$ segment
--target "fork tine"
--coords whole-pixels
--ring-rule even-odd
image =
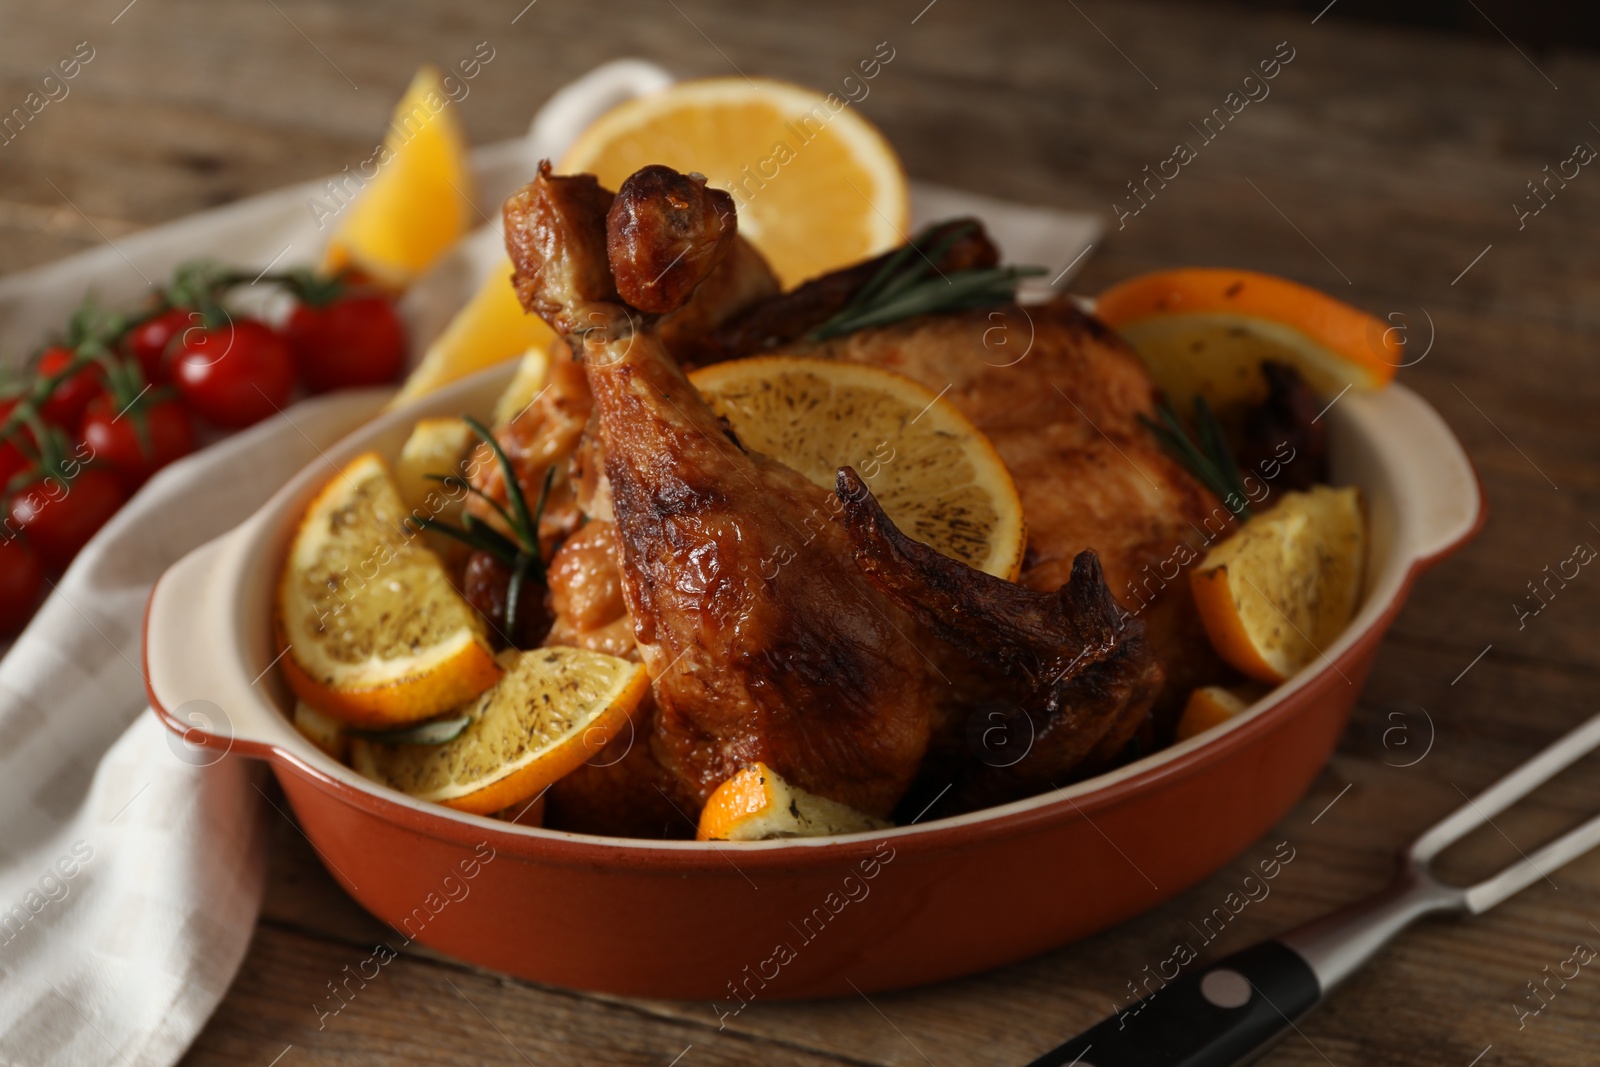
[[[1486,822],[1600,745],[1600,715],[1596,715],[1533,757],[1419,836],[1408,848],[1407,855],[1414,864],[1427,865],[1443,849]]]
[[[1479,914],[1501,902],[1517,892],[1600,844],[1600,814],[1585,822],[1491,877],[1465,890],[1465,902],[1472,914]]]

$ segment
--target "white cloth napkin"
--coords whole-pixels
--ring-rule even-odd
[[[259,763],[186,744],[147,711],[141,660],[141,622],[151,583],[184,553],[242,521],[292,474],[374,412],[388,391],[363,391],[309,401],[161,471],[88,545],[0,665],[0,1064],[165,1067],[180,1058],[226,990],[251,939],[264,885],[267,819],[279,818],[258,788],[265,780]]]
[[[266,820],[282,817],[265,803],[263,770],[246,760],[187,745],[146,711],[139,629],[152,582],[184,553],[241,522],[289,476],[376,411],[382,394],[367,392],[311,400],[170,467],[150,482],[88,546],[0,665],[0,1067],[125,1064],[129,1067],[166,1067],[182,1056],[228,987],[252,936],[263,888]],[[326,238],[305,206],[323,188],[321,180],[272,192],[148,231],[0,281],[0,351],[27,350],[91,289],[111,305],[132,302],[183,260],[207,255],[256,266],[313,260]],[[636,59],[600,67],[550,98],[525,138],[477,149],[472,158],[482,198],[494,203],[529,178],[538,159],[555,156],[600,111],[672,81],[667,71]],[[980,216],[1012,262],[1045,264],[1059,286],[1101,231],[1096,217],[1003,202],[919,183],[912,189],[916,223],[962,214]],[[469,237],[408,293],[402,306],[419,351],[501,260],[499,235],[489,227]]]

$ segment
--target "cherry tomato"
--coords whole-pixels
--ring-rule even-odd
[[[0,491],[9,483],[12,478],[28,467],[29,463],[28,458],[13,440],[0,441]]]
[[[397,377],[405,360],[406,340],[404,329],[390,301],[381,295],[349,295],[322,306],[296,305],[283,330],[300,376],[309,391],[316,392],[387,383]]]
[[[128,355],[137,360],[147,382],[158,385],[170,379],[166,357],[170,349],[176,347],[172,340],[200,322],[197,313],[185,308],[172,308],[142,323],[130,331],[125,338],[123,346]]]
[[[11,636],[21,631],[37,607],[43,587],[43,571],[39,555],[24,537],[0,535],[0,636]]]
[[[20,443],[25,441],[33,445],[33,436],[26,427],[20,426],[14,429],[10,437],[0,442],[0,493],[10,483],[11,479],[31,465],[31,460]],[[3,423],[18,403],[14,400],[0,402],[0,423]]]
[[[252,319],[239,319],[216,329],[191,329],[182,335],[172,365],[172,376],[187,404],[205,419],[230,429],[251,425],[286,406],[293,387],[293,363],[285,341],[265,323]]]
[[[104,392],[104,370],[99,364],[90,363],[57,384],[51,395],[40,408],[40,415],[45,421],[70,431],[76,430],[90,401]],[[52,376],[64,370],[77,357],[72,349],[62,346],[55,346],[46,350],[37,365],[37,373],[42,377]]]
[[[63,571],[78,552],[123,503],[125,495],[115,474],[103,467],[83,467],[69,482],[58,477],[42,478],[23,487],[10,502],[10,527],[25,533],[50,571]]]
[[[191,418],[177,399],[154,402],[137,402],[132,410],[120,412],[111,396],[101,396],[90,403],[79,436],[92,452],[95,460],[107,464],[115,472],[125,491],[130,495],[156,471],[194,450],[195,438]],[[139,431],[142,418],[145,434]]]

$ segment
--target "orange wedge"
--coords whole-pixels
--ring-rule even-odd
[[[1402,334],[1379,319],[1316,290],[1282,278],[1254,272],[1219,268],[1188,268],[1141,275],[1108,289],[1097,298],[1096,313],[1139,353],[1178,411],[1188,413],[1197,394],[1219,411],[1265,399],[1267,387],[1259,365],[1270,359],[1294,365],[1318,393],[1331,398],[1348,387],[1372,391],[1387,385],[1405,359]]]
[[[824,488],[834,488],[838,467],[852,465],[896,525],[906,534],[973,567],[1010,580],[1019,573],[1027,540],[1021,504],[1008,469],[986,437],[952,405],[912,379],[869,365],[800,357],[765,356],[724,362],[695,371],[689,379],[747,448],[778,460]]]
[[[1175,741],[1182,741],[1205,732],[1247,710],[1266,691],[1261,686],[1246,685],[1234,687],[1206,686],[1192,690],[1176,728]]]
[[[429,718],[474,698],[501,676],[478,615],[456,591],[437,556],[403,526],[407,513],[385,463],[373,452],[354,460],[312,500],[295,534],[278,585],[277,622],[284,672],[293,691],[316,711],[350,725],[384,729]]]
[[[322,714],[303,701],[298,700],[293,715],[293,724],[298,732],[331,758],[343,762],[348,756],[349,739],[344,732],[343,724]]]
[[[479,441],[469,424],[460,417],[425,417],[415,423],[395,463],[393,478],[403,505],[409,512],[438,517],[458,526],[461,507],[459,497],[430,476],[437,475],[465,476],[465,459]]]
[[[649,687],[649,676],[642,664],[583,649],[552,647],[522,652],[511,650],[501,655],[507,673],[496,685],[459,711],[470,720],[459,735],[439,745],[393,744],[357,737],[351,742],[351,765],[362,775],[406,794],[468,812],[487,815],[523,804],[598,753],[621,730]]]
[[[1191,572],[1191,585],[1199,614],[1219,657],[1254,680],[1279,683],[1316,659],[1339,636],[1360,603],[1367,537],[1359,489],[1318,486],[1308,492],[1287,492],[1276,506],[1252,518],[1230,538],[1213,548]]]
[[[594,172],[604,186],[613,190],[643,165],[659,164],[706,175],[713,186],[729,191],[737,205],[739,231],[763,253],[786,288],[812,277],[877,254],[905,242],[910,220],[910,198],[902,165],[884,137],[844,99],[778,81],[732,77],[680,82],[659,92],[624,103],[601,117],[573,144],[556,168],[563,173]]]
[[[419,70],[392,115],[383,147],[360,167],[338,177],[312,205],[320,223],[328,221],[316,207],[317,203],[339,220],[327,248],[323,266],[329,271],[354,265],[392,289],[408,285],[464,234],[479,216],[472,200],[474,184],[464,136],[436,68],[426,65]],[[355,197],[346,207],[345,197]]]
[[[524,312],[510,283],[512,268],[508,259],[489,272],[478,291],[430,345],[390,405],[398,406],[492,365],[531,353],[541,358],[556,335],[538,316]]]
[[[448,486],[436,480],[436,476],[449,475],[464,477],[469,473],[468,459],[478,440],[469,425],[460,417],[425,417],[415,423],[394,465],[393,479],[407,513],[415,518],[431,518],[459,527],[467,493],[458,486]],[[453,569],[464,564],[471,550],[459,541],[433,530],[426,530],[421,535],[425,544]]]
[[[699,840],[747,841],[800,836],[827,836],[887,828],[890,824],[846,805],[794,787],[761,761],[742,769],[714,791],[703,808],[695,837]]]
[[[527,350],[522,357],[512,380],[495,403],[492,425],[497,433],[506,427],[536,400],[550,382],[553,361],[560,359],[570,359],[570,353],[563,344],[554,348],[534,347]]]

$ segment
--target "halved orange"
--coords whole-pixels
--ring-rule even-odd
[[[686,81],[618,106],[591,125],[569,149],[556,168],[563,173],[593,172],[604,186],[614,190],[640,167],[661,163],[682,171],[704,173],[712,186],[728,191],[736,202],[739,231],[763,253],[786,288],[904,243],[910,222],[910,197],[903,169],[888,141],[847,100],[779,81],[729,77]]]
[[[895,524],[907,535],[986,573],[1011,580],[1019,573],[1027,541],[1022,506],[1009,471],[988,439],[953,405],[919,383],[893,372],[869,365],[803,357],[763,356],[718,363],[693,372],[690,380],[746,448],[780,461],[820,486],[833,489],[840,466],[853,466]]]
[[[808,792],[790,784],[767,765],[759,761],[740,770],[712,793],[702,810],[696,836],[698,840],[746,841],[799,836],[827,836],[886,828],[889,823],[841,803]]]
[[[405,287],[454,244],[479,217],[472,201],[474,181],[464,136],[436,67],[421,67],[393,112],[382,148],[353,172],[348,169],[312,202],[320,223],[326,221],[315,205],[337,216],[337,225],[325,252],[323,268],[330,271],[354,265],[393,289]]]
[[[1273,275],[1225,268],[1187,268],[1144,274],[1111,287],[1096,298],[1096,313],[1141,355],[1156,381],[1180,412],[1188,413],[1197,394],[1219,411],[1263,399],[1268,389],[1259,364],[1268,359],[1296,366],[1316,391],[1331,398],[1349,386],[1372,391],[1386,386],[1406,359],[1402,331],[1369,314],[1310,287]]]
[[[288,649],[281,662],[291,689],[315,710],[350,725],[385,728],[423,720],[469,701],[501,676],[479,615],[457,592],[437,556],[403,525],[407,513],[384,461],[374,452],[357,457],[313,499],[298,527],[280,577],[276,607],[279,640]]]
[[[491,814],[524,803],[595,755],[621,730],[649,687],[650,677],[642,664],[577,648],[552,647],[502,653],[505,676],[492,688],[460,710],[470,720],[459,735],[440,745],[392,744],[359,737],[351,741],[351,765],[364,776],[412,796],[476,814]]]
[[[1307,492],[1287,492],[1276,506],[1253,517],[1225,541],[1214,547],[1191,572],[1191,587],[1202,622],[1219,657],[1252,679],[1273,684],[1282,681],[1320,657],[1353,617],[1361,598],[1367,536],[1359,489],[1318,486]]]

